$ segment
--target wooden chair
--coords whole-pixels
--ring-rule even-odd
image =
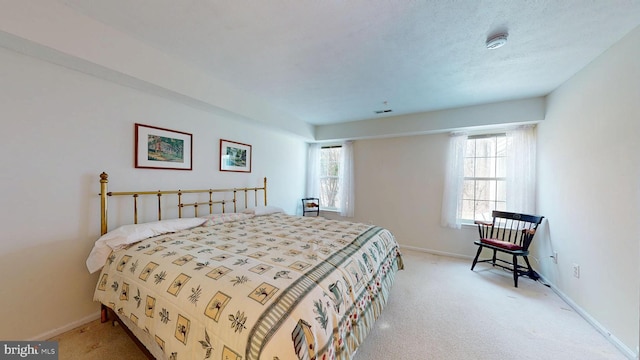
[[[493,222],[474,221],[478,226],[479,234],[480,238],[473,243],[479,247],[471,267],[472,271],[478,262],[491,262],[493,266],[497,266],[509,270],[513,271],[514,286],[518,287],[518,276],[525,275],[537,281],[538,276],[532,269],[528,259],[528,249],[532,241],[538,226],[543,220],[544,216],[522,214],[518,213],[498,211],[492,211]],[[478,259],[484,247],[493,250],[493,255],[491,259],[479,260]],[[512,262],[510,262],[496,257],[498,251],[508,254],[512,256]],[[524,257],[526,267],[518,264],[518,256]]]
[[[319,198],[303,198],[302,200],[302,204],[303,216],[306,216],[306,213],[310,213],[316,215],[314,216],[319,216],[320,207],[319,204]]]

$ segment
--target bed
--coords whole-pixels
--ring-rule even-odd
[[[248,188],[135,192],[111,192],[107,191],[108,175],[103,173],[101,177],[101,235],[86,262],[90,272],[100,272],[93,299],[103,305],[103,317],[115,316],[156,359],[302,359],[351,359],[385,306],[396,272],[404,267],[397,242],[387,229],[367,224],[288,215],[279,208],[267,205],[267,180],[262,187]],[[134,222],[108,232],[107,202],[111,196],[127,196],[133,198]],[[144,195],[158,198],[158,221],[137,223],[139,200]],[[161,219],[169,195],[177,197],[178,218]],[[187,203],[183,199],[187,193],[206,198]],[[191,207],[195,216],[184,216],[183,209]],[[197,209],[207,207],[207,214],[199,215]]]

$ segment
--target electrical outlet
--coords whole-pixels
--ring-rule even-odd
[[[579,265],[574,263],[573,266],[573,276],[576,278],[580,278],[580,267]]]

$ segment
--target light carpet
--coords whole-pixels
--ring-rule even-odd
[[[524,277],[519,279],[519,288],[514,288],[511,274],[500,269],[492,269],[488,264],[479,264],[474,271],[470,271],[470,261],[407,250],[403,250],[405,269],[397,274],[389,302],[372,331],[356,354],[354,360],[402,359],[469,360],[497,359],[622,360],[627,359],[620,351],[547,287]],[[59,342],[59,359],[94,359],[146,359],[142,353],[120,327],[96,321],[52,339]]]

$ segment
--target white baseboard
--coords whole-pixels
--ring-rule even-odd
[[[547,281],[543,276],[539,274],[543,282],[548,285],[558,296],[591,325],[626,356],[629,360],[636,360],[640,359],[640,353],[635,352],[620,341],[618,338],[614,336],[596,320],[584,310],[580,307],[554,285]],[[456,258],[471,260],[473,257],[422,248],[400,245],[400,249],[406,249],[415,251]]]
[[[434,250],[416,247],[403,245],[400,244],[400,248],[415,251],[427,253],[455,258],[463,259],[467,260],[471,260],[474,258],[472,257],[458,254],[445,252]]]
[[[71,330],[91,322],[100,318],[100,312],[95,313],[61,327],[51,330],[33,337],[33,338],[26,340],[29,341],[43,341],[47,340]]]
[[[601,324],[573,301],[553,284],[547,281],[543,276],[539,274],[542,281],[546,284],[566,303],[600,333],[626,356],[630,360],[638,359],[639,354],[638,354],[621,342],[618,338],[613,335]]]

